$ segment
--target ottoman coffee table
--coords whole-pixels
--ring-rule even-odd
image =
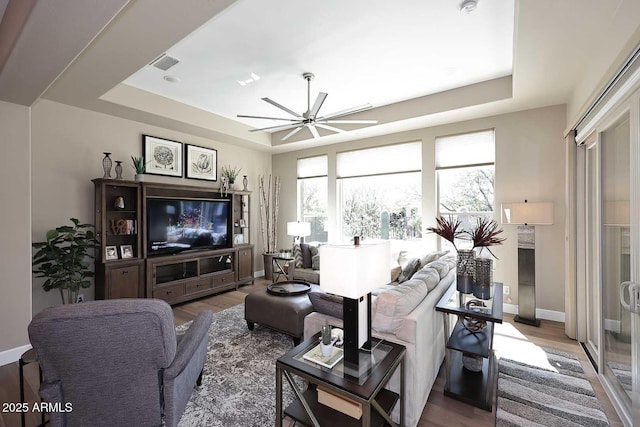
[[[300,281],[289,281],[275,283],[269,287],[281,287],[271,293],[267,288],[248,294],[245,299],[245,318],[249,330],[253,330],[255,323],[292,336],[295,346],[301,342],[304,330],[304,318],[313,311],[311,302],[303,288],[309,285],[309,291],[319,291],[319,286]],[[287,289],[294,289],[289,293]]]

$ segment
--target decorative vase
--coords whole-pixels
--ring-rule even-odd
[[[333,346],[332,344],[326,344],[320,343],[320,351],[322,355],[322,356],[326,357],[330,356],[332,352]]]
[[[136,182],[144,182],[145,178],[144,174],[135,174],[134,178]]]
[[[121,180],[123,179],[122,175],[123,169],[122,164],[121,166],[122,161],[116,161],[115,171],[116,173],[116,178],[114,179]]]
[[[229,190],[233,190],[234,189],[234,185],[235,181],[229,181],[228,184],[228,188]]]
[[[461,293],[468,294],[473,292],[474,277],[475,271],[475,255],[473,250],[458,250],[457,271],[457,290]]]
[[[468,370],[472,372],[481,372],[483,365],[483,357],[479,356],[469,353],[463,352],[462,359],[463,367]]]
[[[473,291],[474,297],[484,300],[492,298],[493,289],[492,282],[493,284],[492,275],[492,268],[493,260],[489,258],[476,258],[475,263],[475,277]]]
[[[117,210],[124,210],[125,208],[125,202],[123,196],[118,196],[115,198],[114,205],[114,209]]]
[[[263,253],[264,268],[265,274],[265,279],[268,280],[273,280],[273,257],[278,255],[276,254],[278,253]]]
[[[246,175],[244,175],[243,178],[243,191],[248,191],[248,180]]]
[[[110,172],[111,172],[112,163],[112,159],[109,157],[111,153],[107,152],[104,152],[105,157],[103,158],[102,163],[104,171],[104,175],[103,178],[111,178]]]

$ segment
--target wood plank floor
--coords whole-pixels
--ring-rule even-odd
[[[622,424],[595,375],[594,371],[577,342],[566,337],[564,333],[564,324],[555,322],[543,321],[540,328],[513,322],[513,316],[505,314],[504,323],[496,328],[494,346],[498,354],[502,351],[511,351],[517,343],[528,342],[541,346],[551,347],[576,354],[579,358],[586,373],[603,407],[612,427],[622,427]],[[493,426],[495,418],[495,407],[493,412],[485,411],[444,396],[444,374],[441,369],[419,423],[419,427],[436,426],[467,426],[472,427]],[[238,291],[233,291],[174,306],[173,310],[176,326],[191,320],[204,308],[217,312],[242,303],[247,294],[265,288],[270,282],[257,279],[255,284],[240,287]],[[17,362],[0,367],[0,402],[19,402],[19,371]],[[38,371],[36,363],[25,366],[26,390],[27,401],[32,403],[37,401]],[[9,427],[20,426],[20,415],[13,413],[0,413],[0,427]],[[37,426],[40,421],[39,414],[29,413],[27,417],[27,426]]]

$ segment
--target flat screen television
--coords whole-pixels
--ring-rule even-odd
[[[230,238],[232,235],[230,213],[230,200],[216,199],[179,199],[147,198],[147,256],[164,255],[191,250],[227,248],[231,246],[232,242]]]

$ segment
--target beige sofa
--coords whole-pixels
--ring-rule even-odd
[[[291,261],[288,265],[288,275],[287,273],[288,280],[301,280],[309,283],[316,284],[320,284],[320,270],[315,270],[311,268],[307,268],[295,267],[295,262]]]
[[[455,259],[451,256],[443,256],[437,260],[427,264],[407,281],[397,285],[390,284],[375,293],[372,308],[372,332],[374,336],[406,346],[407,352],[405,361],[406,373],[405,383],[406,389],[405,422],[406,426],[415,427],[419,420],[444,358],[445,351],[443,318],[441,313],[435,311],[435,306],[444,293],[455,280]],[[304,335],[306,339],[318,332],[326,322],[337,327],[342,327],[342,319],[316,311],[306,316],[304,323]],[[391,379],[387,387],[392,390],[398,392],[400,387],[399,369]],[[397,405],[391,417],[397,422],[399,418],[399,405]]]

